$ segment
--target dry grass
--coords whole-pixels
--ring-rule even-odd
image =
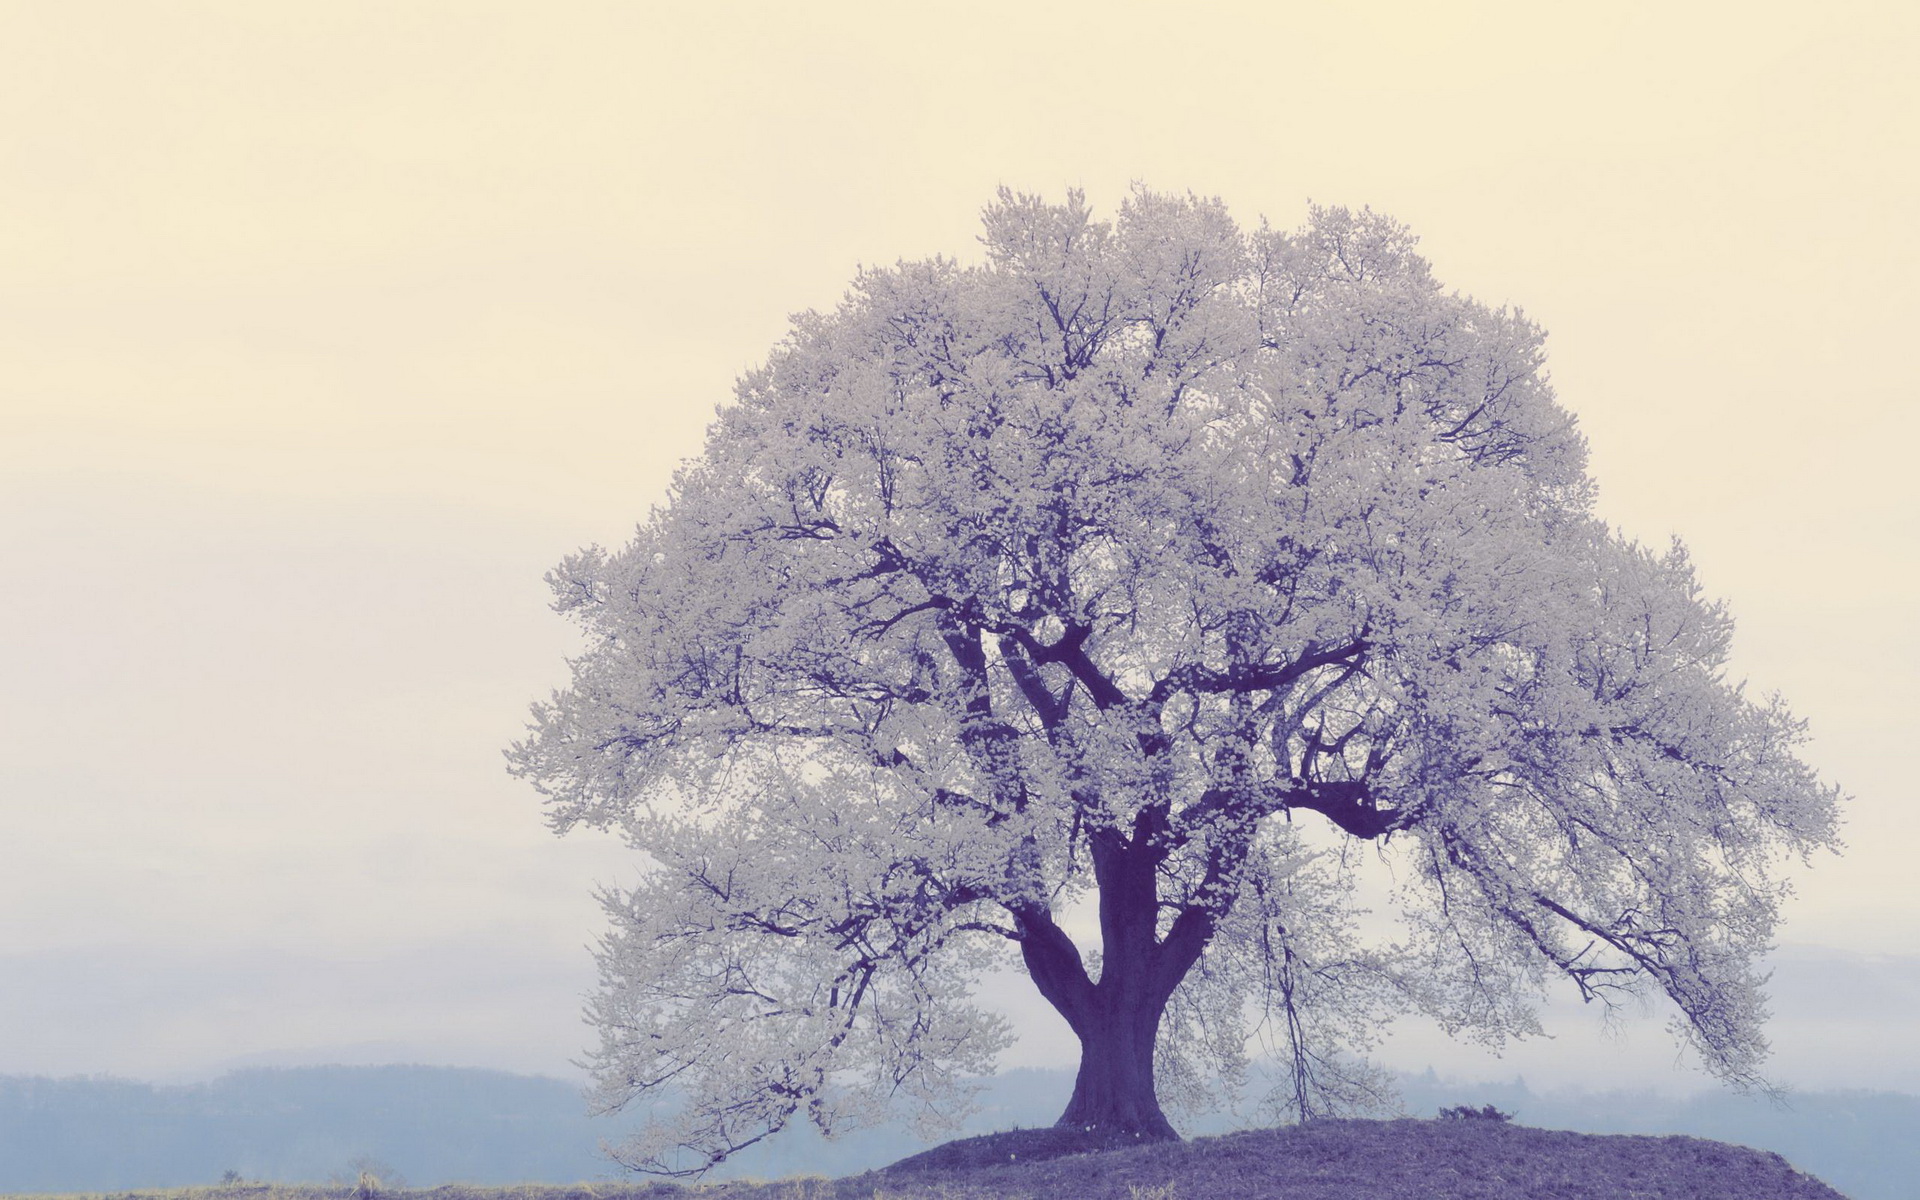
[[[1777,1155],[1695,1138],[1574,1134],[1486,1121],[1340,1121],[1155,1145],[1044,1157],[1038,1130],[968,1140],[940,1166],[919,1155],[891,1169],[837,1180],[801,1179],[754,1183],[467,1187],[382,1191],[381,1200],[848,1200],[1510,1200],[1845,1200],[1840,1193],[1797,1171]],[[56,1200],[358,1200],[352,1187],[240,1186],[64,1196]]]

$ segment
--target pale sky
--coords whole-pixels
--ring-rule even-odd
[[[1093,4],[91,3],[0,3],[0,923],[0,1072],[188,1077],[240,1061],[426,1061],[566,1073],[589,1039],[577,1016],[599,923],[591,887],[633,877],[632,855],[606,840],[553,838],[500,757],[533,700],[563,681],[573,632],[546,609],[542,572],[585,542],[620,543],[664,491],[737,375],[760,361],[796,310],[833,305],[859,265],[974,251],[978,212],[1001,183],[1057,199],[1072,185],[1109,213],[1132,182],[1223,197],[1243,223],[1298,224],[1309,202],[1372,206],[1412,226],[1444,285],[1523,309],[1547,328],[1555,386],[1591,439],[1602,516],[1653,542],[1678,532],[1739,621],[1734,673],[1787,696],[1815,733],[1810,760],[1851,793],[1845,854],[1804,875],[1781,938],[1776,1071],[1790,1082],[1920,1088],[1920,944],[1911,753],[1920,659],[1914,331],[1920,327],[1920,25],[1908,4],[1391,4]],[[1672,1071],[1658,1016],[1599,1043],[1591,1012],[1554,1013],[1559,1040],[1496,1059],[1407,1034],[1392,1065],[1564,1085]],[[1062,1028],[1008,988],[1028,1036],[1008,1062],[1063,1063]]]

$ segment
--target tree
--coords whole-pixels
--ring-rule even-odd
[[[1795,757],[1803,729],[1777,699],[1757,704],[1724,676],[1731,621],[1697,586],[1682,548],[1655,553],[1614,534],[1592,514],[1583,440],[1547,385],[1539,331],[1521,316],[1440,291],[1404,229],[1372,213],[1318,208],[1299,232],[1241,231],[1217,202],[1136,192],[1111,224],[1094,220],[1078,193],[1059,206],[1005,192],[985,211],[984,264],[937,259],[863,272],[836,313],[807,313],[718,416],[704,449],[623,551],[577,553],[548,578],[590,644],[509,760],[544,793],[554,826],[619,828],[651,862],[637,888],[607,894],[594,1063],[607,1106],[670,1097],[623,1156],[641,1169],[695,1172],[802,1116],[831,1131],[899,1109],[928,1120],[1008,1043],[1007,1024],[970,1001],[968,983],[1010,951],[1081,1041],[1081,1066],[1063,1122],[1117,1138],[1172,1138],[1155,1073],[1179,1095],[1238,1074],[1251,1031],[1264,1032],[1287,1068],[1280,1099],[1302,1119],[1364,1099],[1370,1082],[1356,1053],[1394,1012],[1425,1011],[1456,1033],[1496,1040],[1537,1030],[1531,1001],[1555,973],[1606,1003],[1650,988],[1670,999],[1678,1032],[1721,1077],[1751,1083],[1765,1048],[1756,970],[1785,890],[1778,867],[1835,841],[1837,794]],[[1385,879],[1383,908],[1361,908],[1362,883]]]

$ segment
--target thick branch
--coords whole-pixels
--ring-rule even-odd
[[[1287,784],[1270,784],[1237,789],[1213,788],[1180,813],[1181,840],[1189,839],[1196,830],[1222,816],[1244,815],[1256,818],[1300,808],[1320,813],[1349,835],[1366,840],[1377,839],[1411,824],[1416,814],[1406,809],[1379,807],[1368,785],[1361,781],[1294,781]]]
[[[1279,804],[1285,809],[1307,809],[1321,813],[1347,834],[1365,840],[1377,839],[1410,823],[1413,814],[1404,809],[1378,807],[1368,785],[1362,782],[1331,781],[1309,783],[1280,790]]]
[[[1366,639],[1358,638],[1341,646],[1324,649],[1311,649],[1289,662],[1252,664],[1217,670],[1194,664],[1175,669],[1157,683],[1149,697],[1149,704],[1161,704],[1177,692],[1208,693],[1270,691],[1280,688],[1321,667],[1353,664],[1370,649]]]
[[[1010,635],[1003,635],[999,643],[1002,657],[1021,692],[1047,729],[1053,729],[1065,717],[1067,709],[1065,696],[1055,697],[1047,686],[1044,679],[1025,653],[1018,640]]]
[[[1127,703],[1127,698],[1120,688],[1098,668],[1086,654],[1084,647],[1091,633],[1090,625],[1070,625],[1060,638],[1051,645],[1042,644],[1026,629],[1015,627],[1002,631],[1015,640],[1035,664],[1057,663],[1065,666],[1086,689],[1098,708],[1103,710]]]
[[[1161,944],[1161,953],[1156,966],[1159,977],[1155,982],[1170,996],[1196,962],[1217,931],[1220,922],[1231,909],[1238,889],[1228,882],[1243,864],[1251,842],[1252,822],[1245,822],[1227,832],[1210,846],[1202,879],[1191,900],[1176,917]]]
[[[1087,973],[1078,948],[1056,922],[1045,906],[1035,903],[1020,903],[1008,906],[1017,926],[1024,964],[1037,988],[1077,1033],[1088,1028],[1093,1017],[1094,985]]]

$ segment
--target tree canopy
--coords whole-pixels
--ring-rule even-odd
[[[1782,863],[1834,843],[1838,796],[1796,756],[1803,729],[1778,700],[1755,701],[1726,677],[1729,614],[1702,596],[1683,549],[1634,545],[1594,516],[1583,438],[1548,386],[1540,331],[1520,314],[1442,291],[1403,227],[1367,211],[1317,208],[1299,231],[1241,230],[1218,202],[1138,191],[1105,223],[1074,193],[1062,205],[1004,192],[985,210],[984,262],[935,259],[862,272],[835,313],[808,313],[720,411],[704,448],[624,550],[579,552],[550,576],[558,604],[589,636],[569,687],[541,706],[510,762],[544,793],[553,825],[621,829],[651,865],[637,888],[608,893],[595,1064],[606,1104],[671,1098],[623,1155],[647,1170],[699,1169],[798,1118],[832,1129],[907,1113],[931,1120],[1010,1043],[1007,1022],[974,1003],[970,982],[1011,954],[1081,1039],[1083,1064],[1064,1122],[1131,1137],[1173,1137],[1161,1106],[1237,1078],[1256,1032],[1284,1063],[1280,1102],[1301,1117],[1363,1100],[1371,1086],[1359,1055],[1395,1012],[1427,1012],[1452,1032],[1496,1040],[1537,1030],[1532,1001],[1556,974],[1599,1001],[1650,990],[1668,999],[1678,1035],[1721,1077],[1753,1082],[1765,1048],[1756,964],[1779,915]]]

